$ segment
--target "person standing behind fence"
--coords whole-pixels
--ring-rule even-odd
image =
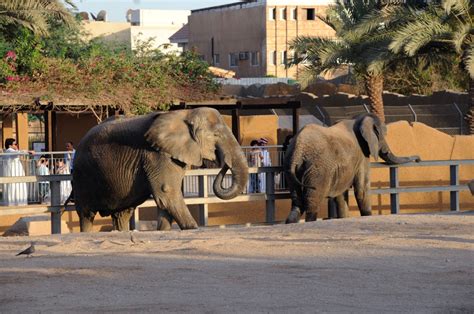
[[[50,174],[49,167],[49,163],[47,157],[48,156],[42,155],[38,161],[37,164],[37,175],[48,175]],[[40,181],[39,184],[39,194],[41,203],[43,203],[47,201],[50,195],[49,194],[50,189],[49,188],[49,182],[47,181]]]
[[[25,176],[25,172],[19,156],[26,153],[18,150],[18,146],[16,140],[12,138],[7,138],[5,141],[5,153],[6,153],[3,157],[2,164],[3,176],[10,177]],[[27,183],[11,183],[9,184],[5,184],[3,190],[3,204],[7,206],[16,206],[27,205],[28,196],[27,191]]]
[[[75,155],[75,151],[74,147],[73,142],[69,141],[70,142],[66,142],[65,148],[66,146],[67,153],[65,153],[64,158],[65,163],[69,170],[69,173],[73,174],[73,163]]]
[[[262,161],[261,166],[266,167],[272,166],[271,165],[271,161],[270,154],[268,150],[268,149],[264,147],[268,144],[268,140],[265,138],[260,138],[258,141],[258,145],[260,146],[262,157]],[[259,176],[259,181],[260,189],[259,187],[260,192],[265,192],[266,190],[266,173],[260,173]]]
[[[60,203],[64,203],[71,193],[72,187],[71,181],[67,180],[62,180],[60,183]],[[70,174],[70,172],[69,168],[63,160],[59,159],[55,161],[55,173],[58,174]]]
[[[252,140],[250,144],[251,145],[251,149],[248,156],[248,161],[249,167],[260,167],[262,163],[263,156],[257,140]],[[260,192],[259,175],[257,174],[251,174],[250,176],[249,187],[249,193],[258,193]]]

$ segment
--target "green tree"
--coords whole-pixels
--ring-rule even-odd
[[[366,15],[379,7],[379,2],[375,0],[352,0],[348,1],[338,0],[334,6],[328,9],[326,17],[319,17],[336,32],[336,38],[318,37],[299,37],[293,41],[291,47],[297,55],[289,65],[306,63],[306,68],[316,75],[322,72],[335,69],[344,64],[352,65],[356,73],[363,78],[368,96],[370,108],[381,120],[385,121],[382,95],[384,82],[383,69],[394,59],[394,55],[387,49],[388,39],[382,36],[377,36],[364,32],[353,31]]]
[[[377,15],[368,16],[364,24],[367,32],[380,27],[381,21],[386,25],[391,25],[391,29],[389,49],[395,53],[402,53],[411,58],[419,58],[431,54],[435,51],[437,55],[448,57],[455,55],[462,61],[463,68],[469,75],[470,115],[470,131],[474,134],[474,31],[473,24],[474,12],[471,0],[444,0],[440,2],[432,2],[427,7],[418,8],[410,6],[404,7],[386,7]]]
[[[65,3],[70,7],[75,9],[76,8],[72,0],[64,0],[64,2],[60,0],[2,0],[0,3],[0,28],[3,35],[12,34],[18,27],[22,26],[30,30],[35,34],[40,35],[45,35],[49,34],[48,19],[53,18],[61,21],[66,25],[73,25],[76,23],[75,19],[64,3]]]

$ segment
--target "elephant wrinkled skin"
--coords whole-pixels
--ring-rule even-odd
[[[305,221],[315,221],[320,208],[328,198],[335,198],[339,218],[347,217],[349,209],[344,195],[353,185],[356,199],[361,215],[371,215],[370,193],[370,154],[377,160],[379,156],[389,164],[397,164],[420,160],[419,156],[399,157],[392,154],[385,139],[386,127],[374,114],[363,114],[352,120],[344,120],[330,127],[325,127],[313,124],[305,126],[291,141],[286,152],[284,162],[284,168],[287,175],[289,188],[291,193],[292,207],[285,223],[296,223],[305,212]]]
[[[135,208],[152,195],[159,209],[158,230],[170,229],[173,218],[182,230],[197,228],[196,222],[185,205],[181,189],[185,171],[192,166],[200,166],[204,160],[216,161],[222,168],[214,183],[214,193],[223,200],[233,198],[242,192],[247,183],[248,171],[246,160],[238,143],[218,112],[210,108],[198,108],[191,110],[180,110],[164,113],[153,113],[140,117],[111,119],[92,128],[81,141],[76,151],[73,176],[75,201],[80,220],[81,231],[90,231],[96,213],[105,216],[112,215],[114,227],[119,230],[128,230],[128,222]],[[227,188],[222,188],[222,179],[229,168],[232,174],[232,185]]]

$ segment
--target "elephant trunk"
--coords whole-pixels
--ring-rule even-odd
[[[231,199],[235,197],[243,191],[247,183],[248,177],[248,167],[247,162],[236,140],[234,139],[237,148],[231,151],[224,150],[222,154],[225,154],[224,163],[223,167],[218,174],[214,182],[213,187],[214,192],[216,196],[222,199],[226,200]],[[232,177],[232,183],[230,187],[226,188],[222,187],[223,180],[228,169],[231,169]],[[227,161],[225,160],[230,159]]]
[[[416,155],[412,156],[404,157],[395,156],[391,151],[387,144],[387,143],[384,142],[381,146],[380,150],[379,151],[379,155],[386,163],[391,165],[396,164],[401,164],[416,161],[414,162],[418,162],[422,159],[420,157]]]

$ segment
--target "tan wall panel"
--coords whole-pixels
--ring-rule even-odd
[[[26,113],[17,113],[16,116],[16,132],[18,147],[21,150],[29,150],[28,129],[28,114]]]
[[[14,131],[13,128],[13,118],[12,114],[8,114],[3,116],[2,125],[2,139],[1,148],[4,149],[4,143],[7,138],[13,138]]]
[[[78,114],[57,113],[56,118],[56,140],[55,142],[57,147],[54,148],[54,150],[61,151],[65,150],[65,143],[68,141],[72,141],[76,148],[79,143],[81,139],[87,132],[90,129],[94,126],[97,125],[97,121],[93,114],[88,113],[77,115]]]

